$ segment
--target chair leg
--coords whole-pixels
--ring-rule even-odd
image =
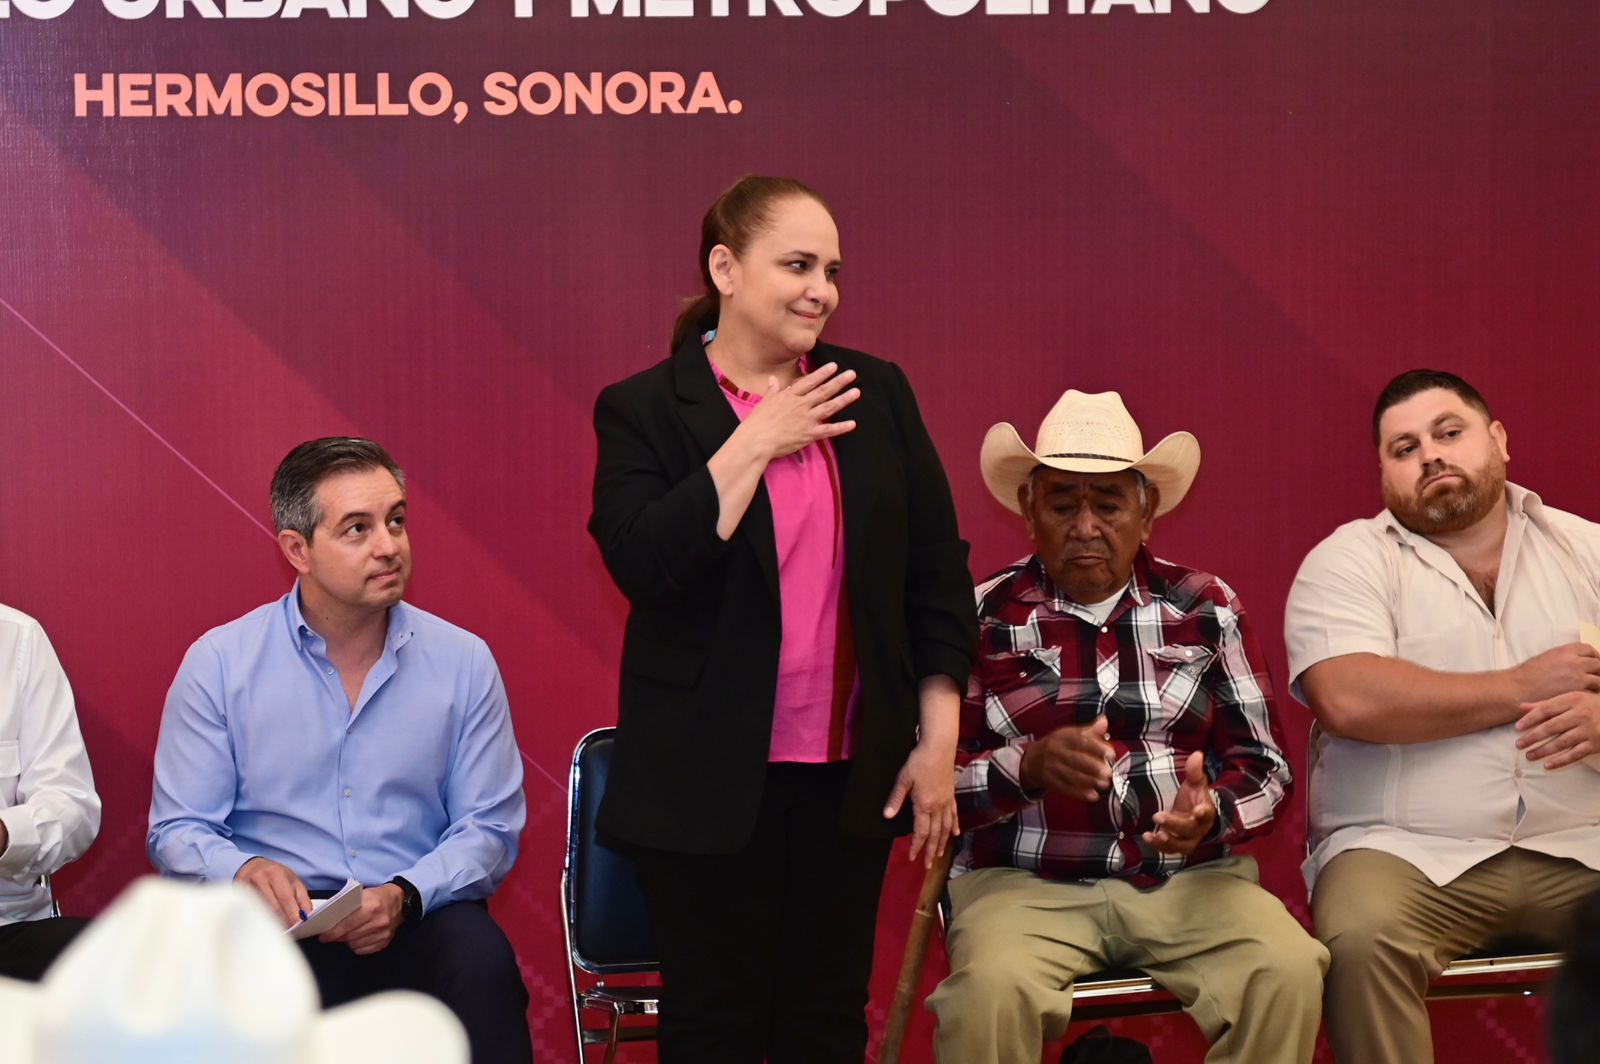
[[[613,1064],[618,1049],[621,1021],[620,1013],[613,1013],[610,1020],[609,1031],[606,1053],[603,1059],[603,1064]]]
[[[582,1010],[579,1002],[577,983],[577,966],[570,961],[572,954],[571,927],[568,905],[568,886],[569,874],[567,870],[563,869],[561,881],[560,903],[563,934],[569,961],[567,965],[569,981],[569,1001],[571,1005],[576,1043],[576,1059],[579,1064],[585,1064],[585,1044],[583,1036]]]

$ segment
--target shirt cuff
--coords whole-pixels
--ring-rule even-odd
[[[0,873],[15,873],[26,869],[38,851],[39,843],[36,827],[26,808],[21,805],[0,809],[0,820],[5,826],[8,838],[6,848],[0,855]]]
[[[243,865],[259,855],[247,854],[228,844],[220,853],[206,860],[204,874],[206,882],[225,883],[232,883]]]
[[[994,751],[988,759],[989,767],[987,782],[992,803],[1005,816],[1042,800],[1047,792],[1043,790],[1030,790],[1024,786],[1020,778],[1023,756],[1031,741],[1009,744]]]
[[[442,884],[434,877],[430,875],[419,866],[414,866],[398,871],[395,875],[408,881],[419,893],[421,900],[423,915],[429,914],[444,901]]]
[[[1215,787],[1210,787],[1209,791],[1215,811],[1215,818],[1213,824],[1198,845],[1205,846],[1225,842],[1234,819],[1229,813],[1235,804],[1231,795],[1224,791]]]

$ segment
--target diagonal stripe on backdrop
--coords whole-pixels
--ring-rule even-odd
[[[0,305],[56,354],[203,481],[227,501],[252,524],[270,538],[274,538],[272,532],[246,508],[173,444],[140,416],[90,372],[70,356],[55,342],[5,299],[0,296]]]
[[[565,785],[559,781],[546,770],[537,762],[519,749],[522,759],[559,790],[565,790]]]
[[[206,484],[226,500],[253,525],[272,539],[274,534],[237,500],[210,477],[193,461],[162,435],[136,412],[4,298],[0,296],[0,305],[60,358],[70,366],[146,432],[164,447]],[[519,753],[524,761],[560,791],[565,786],[520,748]]]

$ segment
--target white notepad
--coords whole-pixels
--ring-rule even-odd
[[[326,899],[314,900],[312,908],[306,919],[284,932],[296,941],[321,934],[331,929],[362,904],[363,886],[351,878],[335,895]]]

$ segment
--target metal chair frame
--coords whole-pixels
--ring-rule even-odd
[[[657,1016],[660,990],[655,986],[606,986],[605,976],[624,974],[651,974],[660,971],[656,960],[619,960],[587,957],[576,947],[576,930],[579,917],[574,881],[577,863],[584,858],[580,850],[581,835],[582,761],[593,742],[613,736],[615,728],[600,728],[585,734],[576,747],[570,771],[568,790],[568,839],[561,880],[562,925],[568,958],[569,990],[572,1003],[577,1055],[580,1064],[588,1047],[605,1044],[604,1064],[612,1064],[621,1043],[656,1040],[655,1025],[622,1025],[623,1016]],[[581,1020],[584,1010],[597,1010],[609,1015],[606,1028],[586,1028]],[[578,970],[598,977],[593,988],[580,989],[577,982]]]
[[[42,873],[39,878],[39,884],[46,892],[50,900],[48,914],[50,918],[59,918],[61,914],[59,902],[54,893],[49,873]]]

